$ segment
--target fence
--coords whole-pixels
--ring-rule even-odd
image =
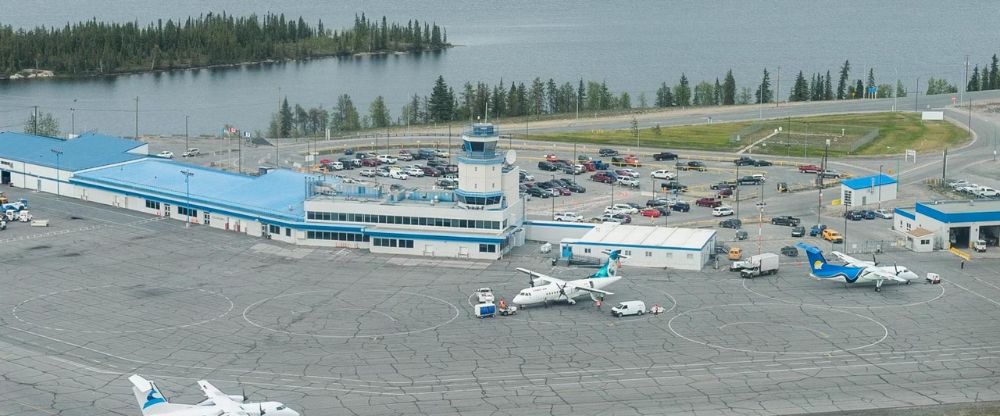
[[[858,242],[854,242],[848,241],[848,247],[845,247],[847,254],[877,254],[892,251],[901,251],[905,250],[905,241],[901,240],[865,240]]]

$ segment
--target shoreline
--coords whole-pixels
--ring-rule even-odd
[[[360,52],[348,54],[322,54],[302,58],[274,59],[197,66],[140,70],[122,71],[103,73],[93,73],[70,75],[55,73],[51,76],[37,77],[11,78],[14,74],[0,77],[0,82],[7,82],[37,80],[75,80],[108,77],[115,77],[127,75],[155,74],[171,72],[178,72],[209,69],[220,69],[294,62],[304,62],[314,60],[337,58],[376,57],[381,56],[418,54],[444,52],[457,46],[451,44],[439,49],[426,49],[418,51],[406,50],[402,51]]]

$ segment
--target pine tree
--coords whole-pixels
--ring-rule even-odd
[[[430,106],[428,110],[431,119],[436,122],[443,122],[451,120],[454,112],[453,104],[454,98],[443,78],[440,74],[432,90],[430,98]]]
[[[980,91],[979,71],[978,64],[974,68],[971,76],[966,87],[966,91]]]
[[[722,105],[734,105],[736,102],[736,85],[731,68],[727,73],[723,85],[723,98]]]
[[[675,99],[678,106],[686,107],[691,105],[691,89],[686,75],[682,73],[679,83],[674,90]]]
[[[388,109],[385,103],[384,98],[380,95],[375,98],[370,105],[369,112],[372,127],[377,128],[382,128],[390,126],[391,117]]]
[[[24,132],[40,136],[53,137],[59,137],[61,134],[58,121],[54,118],[52,114],[47,112],[37,113],[38,117],[36,124],[36,114],[31,114],[24,124]]]
[[[789,99],[791,101],[807,101],[809,97],[807,80],[806,82],[803,72],[800,70],[795,80]]]
[[[576,108],[578,110],[584,110],[584,101],[586,97],[586,93],[584,85],[584,80],[583,82],[582,77],[579,81],[578,88],[577,87]]]
[[[854,90],[854,96],[851,98],[860,98],[864,97],[864,93],[865,91],[863,82],[861,79],[857,79],[856,84]]]
[[[288,102],[287,97],[285,97],[282,102],[279,112],[278,124],[279,128],[278,132],[280,138],[286,138],[291,136],[293,119],[293,114]]]
[[[713,92],[713,98],[712,105],[722,105],[722,88],[719,81],[718,76],[715,81]]]
[[[850,66],[849,61],[845,60],[845,62],[841,69],[839,81],[837,89],[836,99],[841,100],[848,98],[846,90],[848,86],[847,84],[850,70]]]
[[[864,96],[871,98],[870,95],[873,93],[870,91],[876,87],[874,72],[873,68],[870,68],[868,76],[868,81],[866,86],[866,90]]]
[[[768,103],[772,101],[772,93],[770,84],[769,73],[765,67],[763,74],[761,82],[758,86],[754,96],[757,104]]]
[[[829,70],[828,70],[825,77],[824,84],[824,91],[823,100],[833,100],[834,96],[832,88],[832,80],[831,75]]]
[[[1000,88],[1000,68],[998,68],[998,58],[995,53],[992,57],[992,61],[990,66],[988,88],[986,89],[992,90]]]

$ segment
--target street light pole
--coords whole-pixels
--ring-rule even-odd
[[[189,188],[190,177],[194,175],[194,173],[186,169],[179,172],[185,176],[186,199],[187,203],[186,211],[187,215],[186,227],[190,227],[191,223],[191,215],[192,211],[190,199],[190,186]]]
[[[882,186],[881,181],[883,166],[881,163],[879,166],[879,175],[877,179],[876,185],[878,186],[878,202],[877,209],[881,210],[881,190]]]
[[[554,196],[550,195],[551,203],[551,217],[554,222],[555,218],[554,212],[555,205],[555,200],[556,198]],[[554,183],[556,176],[556,175],[552,173],[552,179]]]
[[[61,180],[60,175],[60,157],[64,152],[60,150],[54,148],[49,150],[55,154],[56,160],[56,172],[57,196],[61,196],[60,183]]]
[[[915,90],[914,92],[915,96],[915,103],[914,112],[918,111],[919,95],[919,83],[920,77],[916,77]]]
[[[735,189],[734,196],[736,200],[736,219],[740,218],[739,210],[740,206],[740,182],[739,184],[740,176],[739,172],[740,168],[740,163],[736,163],[736,182],[734,187]]]
[[[186,152],[189,148],[190,150],[189,137],[189,115],[185,115],[185,150]]]
[[[71,135],[75,135],[75,107],[78,99],[74,99],[73,102],[74,103],[72,108],[71,109]]]

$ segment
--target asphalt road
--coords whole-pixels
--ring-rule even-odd
[[[630,268],[627,261],[611,302],[634,299],[664,306],[665,314],[615,319],[588,302],[527,309],[513,317],[479,320],[472,315],[470,294],[484,285],[509,298],[527,283],[513,268],[527,267],[568,279],[587,274],[588,270],[552,267],[533,245],[493,263],[374,255],[358,250],[294,247],[130,212],[42,194],[30,194],[33,213],[53,224],[44,230],[17,223],[0,233],[4,272],[0,276],[0,375],[0,416],[139,414],[126,377],[137,372],[157,382],[169,400],[181,403],[202,400],[195,381],[203,378],[236,395],[242,385],[252,399],[279,400],[309,415],[352,415],[789,414],[1000,401],[997,373],[1000,363],[1000,283],[995,272],[996,260],[981,260],[961,267],[951,254],[889,251],[878,260],[906,265],[921,274],[934,270],[946,278],[943,284],[888,285],[876,293],[871,286],[844,286],[807,279],[801,260],[784,258],[780,274],[746,281],[727,271],[684,272]],[[786,227],[767,227],[768,245],[777,246]]]

